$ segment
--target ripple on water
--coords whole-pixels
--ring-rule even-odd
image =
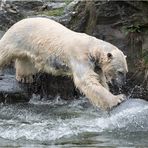
[[[108,114],[94,108],[88,103],[86,99],[82,98],[79,100],[67,101],[63,101],[59,99],[52,101],[43,101],[31,100],[30,103],[7,105],[2,105],[1,103],[0,110],[0,137],[5,139],[14,140],[27,140],[45,142],[49,143],[57,141],[63,139],[67,138],[78,137],[81,135],[89,135],[94,134],[92,135],[114,132],[122,133],[122,131],[127,132],[148,132],[148,103],[145,101],[136,99],[132,99],[128,100],[113,110]]]

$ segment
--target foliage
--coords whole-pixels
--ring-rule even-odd
[[[148,25],[146,24],[142,24],[139,23],[130,25],[126,26],[123,26],[123,30],[128,34],[129,33],[139,33],[148,32]]]
[[[130,32],[139,32],[140,34],[142,26],[139,24],[135,24],[137,25],[132,25],[127,27],[127,31]]]
[[[131,33],[138,33],[142,32],[143,28],[144,28],[143,25],[139,24],[133,24],[129,26],[124,26],[123,28],[126,34]]]

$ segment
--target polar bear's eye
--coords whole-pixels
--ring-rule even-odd
[[[110,53],[108,53],[107,56],[109,59],[112,59],[113,55]]]

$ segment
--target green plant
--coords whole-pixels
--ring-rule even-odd
[[[141,30],[141,25],[137,24],[136,25],[132,25],[127,27],[127,30],[130,32],[139,32],[140,34]]]
[[[138,24],[133,24],[129,26],[124,26],[123,29],[124,30],[126,34],[131,33],[140,33],[142,31],[143,27],[142,25]]]

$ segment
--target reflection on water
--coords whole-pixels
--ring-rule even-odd
[[[61,100],[58,98],[53,101],[45,100],[41,101],[34,97],[29,103],[17,104],[6,105],[0,104],[0,146],[21,146],[32,147],[30,146],[39,147],[50,146],[54,147],[63,146],[74,146],[78,147],[83,146],[121,146],[148,146],[148,102],[141,100],[136,99],[132,99],[128,100],[113,110],[109,113],[100,111],[93,107],[88,102],[85,98],[81,98],[80,100],[66,101]]]

